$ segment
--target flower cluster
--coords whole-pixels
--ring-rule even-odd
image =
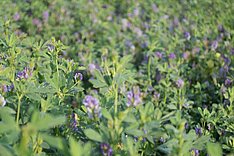
[[[27,79],[32,76],[32,70],[30,69],[31,68],[25,67],[23,71],[19,71],[16,76],[17,76],[17,78],[21,80],[22,79]]]
[[[74,76],[75,81],[81,80],[80,81],[83,79],[83,75],[81,73],[77,72],[76,72]]]
[[[14,85],[12,84],[10,85],[3,85],[1,86],[2,90],[2,92],[9,92],[13,90],[14,89]]]
[[[85,106],[86,107],[89,118],[93,119],[94,118],[100,118],[101,116],[101,106],[100,108],[99,103],[98,99],[97,99],[94,97],[90,95],[86,95],[84,99],[83,98],[83,103]]]
[[[171,53],[168,55],[169,59],[176,59],[176,57],[175,53]]]
[[[71,115],[70,122],[70,127],[75,131],[77,131],[78,130],[77,125],[78,124],[77,121],[77,114],[73,112]]]
[[[128,100],[126,105],[129,107],[132,106],[136,106],[140,104],[141,103],[142,103],[141,93],[139,87],[133,87],[133,89],[131,91],[127,92],[127,100]]]
[[[112,156],[113,152],[113,151],[109,144],[105,143],[101,143],[100,148],[101,148],[101,152],[103,156]]]
[[[201,136],[202,134],[202,129],[198,127],[197,128],[196,126],[195,131],[198,136]]]
[[[199,150],[197,149],[192,149],[191,151],[191,155],[194,156],[199,156]]]
[[[184,81],[180,78],[176,81],[176,85],[178,88],[182,88],[184,85]]]

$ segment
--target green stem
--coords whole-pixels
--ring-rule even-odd
[[[56,63],[56,66],[58,78],[59,80],[59,75],[58,62],[58,56],[57,54],[55,59]]]
[[[178,97],[179,103],[179,108],[181,111],[182,107],[181,96],[181,89],[179,89]]]
[[[17,112],[16,122],[18,126],[19,121],[20,111],[21,104],[21,100],[23,96],[21,95],[19,96],[18,94],[18,99]]]
[[[115,100],[114,104],[115,108],[115,114],[117,114],[118,108],[117,109],[118,103],[118,85],[116,83],[115,94]]]

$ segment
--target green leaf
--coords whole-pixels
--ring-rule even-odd
[[[1,108],[0,111],[0,120],[1,118],[0,125],[0,134],[2,133],[6,133],[12,131],[18,131],[18,126],[16,125],[14,117],[11,115],[16,113],[15,112],[15,111],[8,107],[3,107],[5,108]]]
[[[94,73],[95,76],[99,81],[104,82],[105,82],[105,80],[103,76],[99,70],[95,70]]]
[[[222,156],[222,149],[219,143],[210,143],[210,141],[207,145],[207,149],[209,156]]]
[[[93,85],[95,88],[101,88],[109,86],[104,82],[94,79],[90,79],[92,80],[89,80]]]
[[[113,120],[111,114],[106,110],[108,109],[102,108],[102,115],[106,118],[110,120]]]
[[[177,108],[174,104],[170,104],[166,106],[168,107],[168,108],[172,110],[176,110]]]
[[[33,115],[32,119],[32,123],[34,127],[38,130],[45,130],[50,128],[54,128],[52,127],[59,125],[64,124],[64,123],[66,119],[64,116],[54,116],[44,113],[35,112]]]
[[[7,156],[13,156],[13,155],[9,149],[4,146],[0,144],[0,155]]]
[[[51,136],[47,134],[41,134],[42,137],[45,142],[46,142],[53,147],[54,147],[62,151],[66,151],[68,147],[67,148],[66,143],[62,138],[58,137]]]
[[[126,133],[131,135],[139,137],[140,136],[144,136],[145,135],[143,131],[141,130],[135,129],[131,129],[133,130],[127,130]]]
[[[70,152],[71,156],[82,156],[82,149],[83,149],[80,144],[77,143],[74,138],[71,137],[69,140],[70,148]]]
[[[87,137],[92,140],[100,142],[103,142],[103,140],[100,134],[92,129],[86,129],[84,132]]]

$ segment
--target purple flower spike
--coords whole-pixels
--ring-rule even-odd
[[[94,118],[100,118],[101,116],[101,106],[100,108],[99,103],[98,99],[97,99],[90,95],[86,95],[84,99],[83,98],[83,103],[85,106],[86,107],[89,118],[93,119]]]
[[[218,41],[213,41],[211,45],[211,49],[214,51],[217,49],[218,45]]]
[[[168,59],[175,59],[176,57],[177,56],[173,53],[170,53],[168,57],[170,58]]]
[[[225,86],[230,86],[232,82],[231,80],[227,78],[225,81]]]
[[[184,35],[184,36],[186,40],[190,40],[191,36],[189,32],[185,32]]]
[[[183,57],[186,61],[187,59],[188,61],[190,54],[189,52],[185,52],[184,54],[183,52]]]
[[[231,54],[234,55],[234,49],[233,47],[230,51]]]
[[[129,107],[131,106],[135,106],[134,107],[138,105],[142,102],[141,95],[141,93],[139,87],[133,87],[133,89],[131,91],[127,92],[127,98],[128,100],[126,105]]]
[[[37,18],[34,18],[32,22],[33,24],[34,25],[38,27],[38,28],[42,26],[41,20]]]
[[[192,149],[191,152],[192,156],[199,156],[199,150],[197,149]]]
[[[70,126],[74,131],[78,131],[77,124],[78,126],[77,119],[77,114],[73,113],[72,113],[70,121]]]
[[[100,148],[101,148],[101,152],[103,156],[112,156],[113,152],[113,151],[109,144],[105,143],[101,143]]]
[[[88,68],[91,74],[95,71],[96,67],[96,65],[91,63],[91,64],[88,65]]]
[[[48,21],[49,15],[49,11],[44,11],[43,14],[43,19],[46,23]]]
[[[23,71],[19,71],[16,76],[17,76],[18,79],[28,79],[31,75],[32,77],[32,71],[27,67],[25,67]]]
[[[184,81],[182,79],[178,79],[176,82],[176,84],[178,88],[182,88],[184,85]]]
[[[17,13],[15,13],[13,19],[14,17],[15,22],[16,21],[20,20],[20,15],[17,11]]]
[[[162,137],[160,137],[159,141],[162,143],[166,142],[164,141],[166,140]]]
[[[196,127],[195,130],[196,134],[200,136],[202,135],[202,129],[198,127]]]
[[[2,88],[2,92],[7,92],[8,91],[7,86],[8,85],[3,85]]]
[[[155,52],[155,56],[159,59],[162,59],[162,53],[160,52]]]
[[[52,52],[55,48],[55,46],[51,44],[47,44],[47,47],[50,52]]]
[[[160,93],[156,92],[155,91],[153,96],[155,100],[159,100],[160,96]]]
[[[78,72],[79,73],[75,73],[74,77],[75,81],[80,80],[80,81],[83,80],[83,75],[82,74]]]

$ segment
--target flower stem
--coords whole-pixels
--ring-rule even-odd
[[[118,85],[116,83],[115,94],[115,100],[114,104],[115,108],[115,114],[117,114],[118,108],[117,109],[118,101]]]
[[[19,121],[20,111],[21,104],[21,100],[23,96],[18,94],[17,93],[18,99],[17,112],[16,122],[18,126]]]

